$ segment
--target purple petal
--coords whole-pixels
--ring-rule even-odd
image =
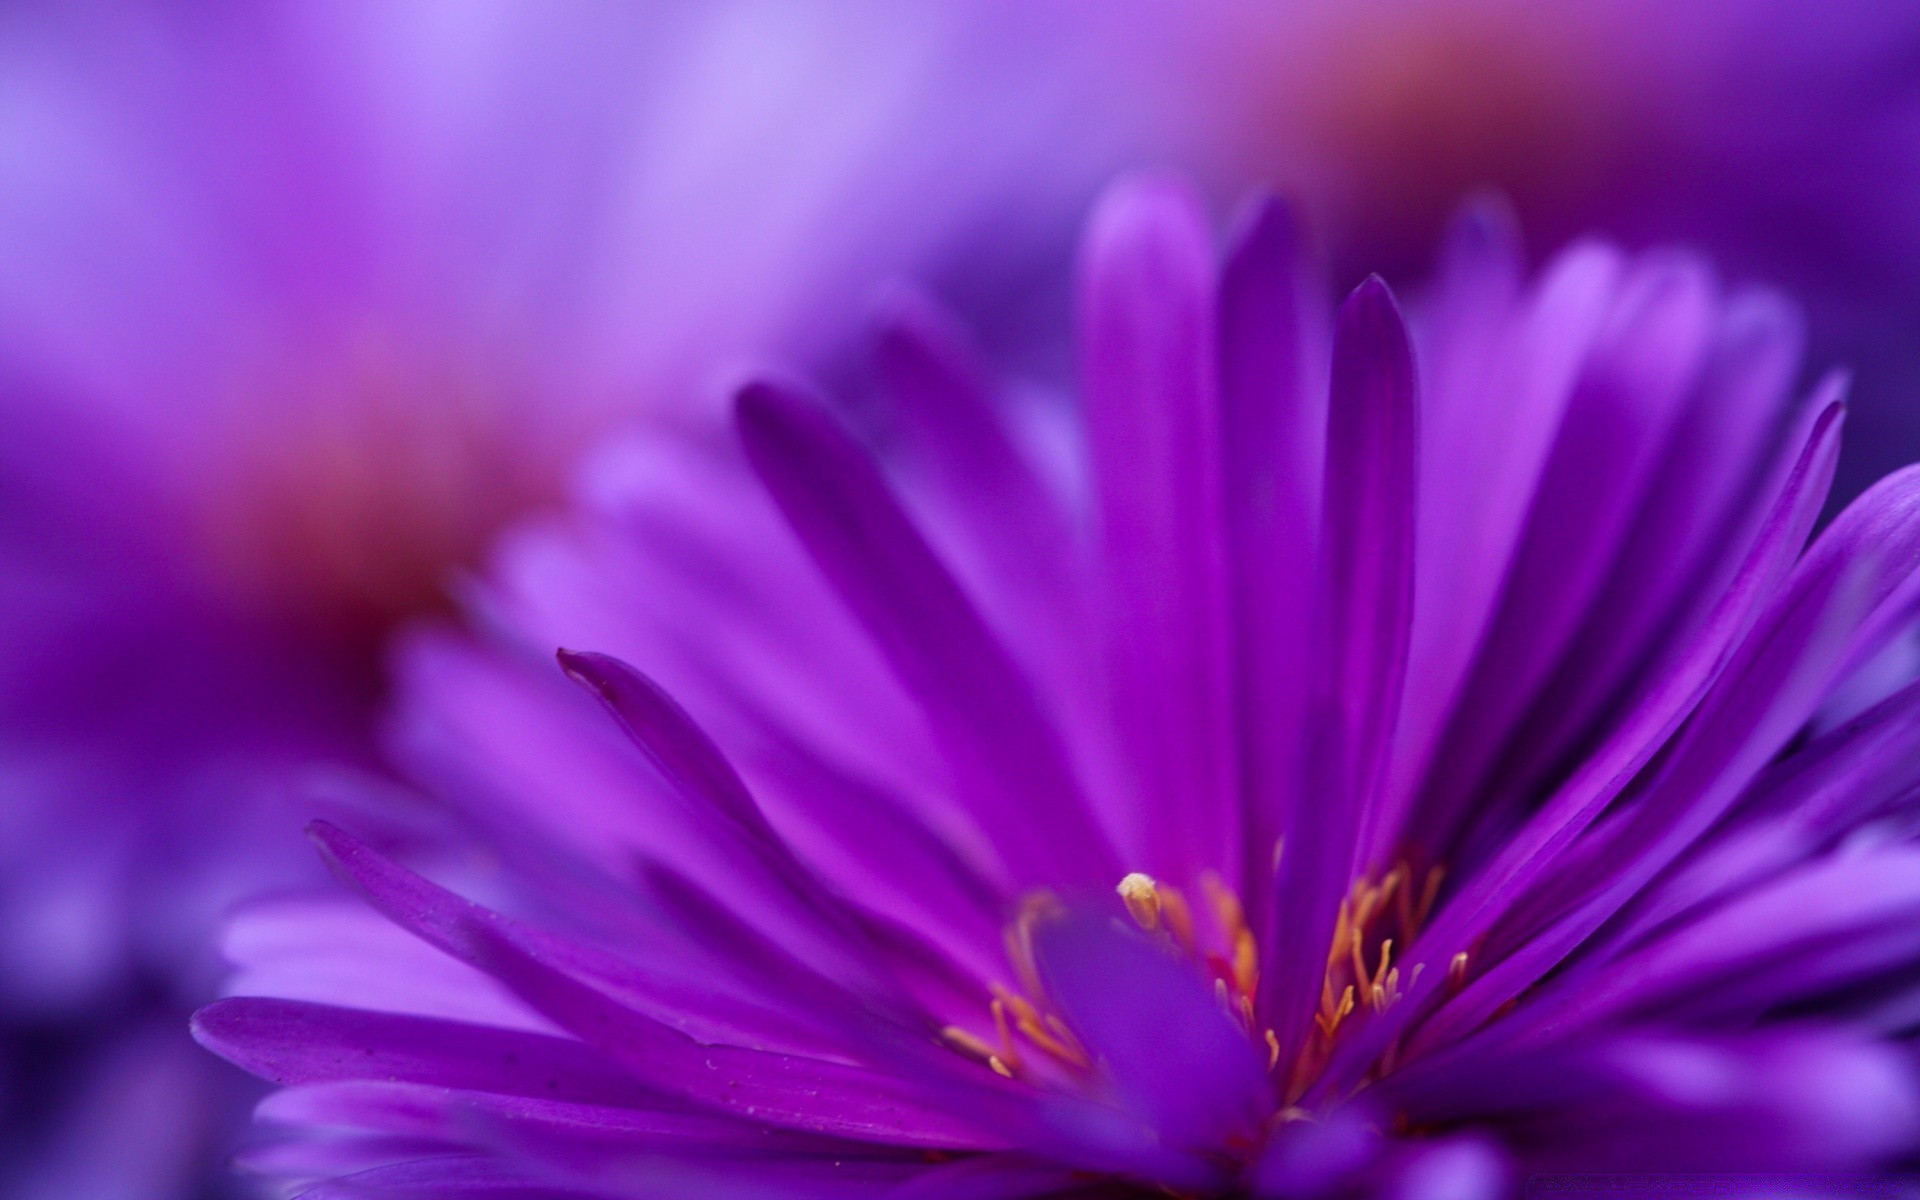
[[[1706,901],[1726,897],[1807,859],[1907,795],[1920,760],[1920,684],[1914,684],[1836,730],[1815,739],[1768,770],[1751,789],[1732,820],[1636,903],[1623,927],[1609,938],[1614,945],[1632,946],[1650,931]]]
[[[804,1011],[788,988],[771,995],[754,993],[746,981],[684,950],[697,942],[683,942],[679,954],[653,954],[637,959],[620,956],[523,924],[462,898],[393,863],[338,829],[317,822],[311,832],[336,871],[383,915],[445,953],[496,978],[512,992],[512,984],[492,970],[485,953],[504,936],[547,962],[611,991],[650,1020],[671,1023],[676,1034],[718,1031],[747,1040],[783,1042],[799,1032],[807,1046],[817,1045],[817,1031],[865,1010],[855,1005],[851,989],[836,1001],[833,1011]],[[871,978],[843,960],[843,940],[800,937],[815,927],[789,922],[780,928],[822,968],[844,971],[840,978],[872,984]]]
[[[1081,911],[1044,922],[1035,932],[1035,957],[1044,983],[1066,1020],[1099,1065],[1115,1101],[1169,1146],[1202,1151],[1254,1135],[1273,1106],[1263,1057],[1190,965],[1178,961],[1164,948],[1100,913]]]
[[[1438,1042],[1478,1023],[1587,938],[1723,815],[1758,771],[1803,726],[1846,664],[1880,605],[1905,584],[1920,547],[1920,472],[1870,493],[1826,532],[1770,606],[1682,735],[1659,775],[1628,817],[1617,844],[1587,872],[1591,880],[1574,911],[1476,981],[1429,1023],[1421,1038]],[[1582,883],[1568,879],[1560,884],[1573,893]]]
[[[1493,1200],[1509,1194],[1513,1167],[1506,1154],[1484,1137],[1471,1136],[1446,1139],[1417,1147],[1399,1157],[1390,1170],[1388,1181],[1382,1191],[1383,1200]]]
[[[1320,1119],[1287,1121],[1276,1128],[1251,1171],[1253,1193],[1265,1200],[1304,1200],[1341,1194],[1350,1189],[1378,1161],[1387,1146],[1375,1114],[1362,1105],[1354,1104],[1337,1108]]]
[[[890,1200],[1010,1200],[1026,1197],[1070,1194],[1085,1183],[1085,1173],[1017,1155],[982,1155],[932,1167],[888,1195]]]
[[[620,1070],[587,1045],[573,1039],[467,1023],[261,997],[238,997],[215,1002],[195,1014],[192,1033],[203,1046],[247,1071],[284,1086],[351,1080],[388,1079],[589,1104],[639,1106],[660,1102],[662,1094]]]
[[[1324,523],[1307,721],[1304,788],[1285,832],[1272,921],[1263,950],[1262,1007],[1283,1048],[1302,1044],[1318,995],[1340,905],[1352,883],[1359,836],[1380,791],[1405,678],[1411,619],[1416,453],[1417,392],[1404,322],[1387,287],[1376,278],[1360,286],[1342,309],[1336,326],[1330,408]]]
[[[552,963],[491,927],[472,932],[475,958],[533,1008],[610,1057],[614,1063],[687,1101],[772,1125],[858,1139],[934,1148],[1001,1149],[994,1136],[983,1132],[983,1119],[993,1115],[992,1094],[984,1078],[971,1107],[957,1107],[926,1100],[927,1088],[864,1069],[828,1061],[722,1046],[703,1046],[621,1004],[576,975]]]
[[[775,835],[731,764],[677,703],[655,683],[630,666],[605,654],[559,650],[558,659],[567,675],[597,696],[679,794],[696,806],[709,806],[759,843],[774,842]]]
[[[446,1154],[376,1167],[321,1183],[299,1194],[302,1200],[376,1200],[381,1197],[406,1197],[415,1200],[533,1200],[581,1200],[582,1192],[542,1180],[538,1174],[491,1157]]]
[[[1081,621],[1085,603],[1082,552],[1062,501],[1027,462],[1009,434],[975,350],[956,320],[921,294],[902,291],[888,297],[875,352],[877,375],[892,400],[893,424],[887,466],[911,483],[902,492],[921,514],[923,525],[995,625],[1057,674],[1072,678],[1084,671],[1088,637]]]
[[[1135,827],[1129,831],[1127,868],[1185,880],[1203,869],[1238,870],[1237,770],[1233,758],[1228,604],[1211,237],[1197,197],[1180,184],[1157,178],[1131,181],[1110,191],[1092,218],[1083,245],[1078,293],[1081,370],[1088,437],[1096,484],[1117,738],[1134,767]]]
[[[1920,851],[1891,846],[1873,853],[1834,856],[1801,868],[1655,940],[1640,952],[1585,972],[1530,1005],[1524,1021],[1546,1036],[1623,1014],[1654,1015],[1680,1008],[1727,1024],[1846,984],[1857,984],[1874,973],[1909,964],[1920,949]],[[1822,953],[1833,949],[1869,951],[1829,963]],[[1905,934],[1886,947],[1875,944],[1874,933]]]
[[[1244,220],[1227,256],[1220,284],[1221,435],[1235,637],[1240,758],[1245,778],[1246,863],[1240,872],[1249,912],[1264,913],[1271,884],[1271,851],[1299,789],[1299,743],[1289,735],[1303,720],[1326,416],[1314,360],[1320,348],[1310,331],[1300,238],[1292,211],[1271,198],[1258,203]]]

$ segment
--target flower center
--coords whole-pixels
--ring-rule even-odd
[[[1198,911],[1182,889],[1136,871],[1123,877],[1115,889],[1133,922],[1208,981],[1220,1006],[1266,1054],[1269,1071],[1279,1071],[1285,1059],[1285,1100],[1291,1106],[1325,1066],[1348,1018],[1357,1011],[1381,1012],[1393,1006],[1419,978],[1424,964],[1417,964],[1404,980],[1394,954],[1422,930],[1437,898],[1445,870],[1437,865],[1420,874],[1404,861],[1383,874],[1358,878],[1341,904],[1324,971],[1313,1029],[1289,1059],[1275,1032],[1259,1020],[1257,1002],[1261,976],[1258,942],[1239,896],[1215,872],[1204,872],[1196,880],[1204,907]],[[1025,897],[1003,933],[1014,985],[993,983],[988,1023],[975,1030],[952,1024],[941,1030],[945,1043],[1007,1078],[1084,1078],[1093,1068],[1088,1052],[1050,1003],[1035,960],[1033,932],[1038,924],[1065,911],[1052,893],[1036,892]],[[1450,966],[1449,975],[1460,975],[1465,965],[1461,955]]]
[[[560,497],[567,463],[586,430],[575,414],[536,407],[507,381],[516,377],[510,357],[497,364],[390,333],[351,330],[314,338],[234,366],[225,406],[213,409],[211,455],[187,486],[200,519],[205,577],[212,594],[246,613],[369,656],[393,626],[451,603],[445,589],[450,572],[475,562],[503,525]]]

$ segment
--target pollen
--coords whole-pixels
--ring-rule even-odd
[[[1116,889],[1134,920],[1143,929],[1149,932],[1156,932],[1161,926],[1162,904],[1157,883],[1151,876],[1135,871],[1122,878]]]

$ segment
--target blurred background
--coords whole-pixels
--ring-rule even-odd
[[[1463,198],[1493,192],[1516,210],[1536,260],[1582,232],[1704,248],[1732,278],[1780,284],[1808,308],[1812,369],[1846,363],[1856,372],[1844,494],[1920,450],[1920,10],[1859,0],[1560,0],[1014,3],[995,0],[647,0],[623,5],[514,0],[253,0],[13,3],[0,7],[0,1131],[0,1196],[175,1197],[247,1194],[226,1172],[252,1092],[189,1044],[183,1015],[219,987],[218,919],[236,903],[318,877],[300,826],[318,811],[384,794],[379,734],[389,640],[414,621],[451,618],[462,581],[504,529],[565,502],[574,463],[603,437],[709,421],[743,366],[777,362],[825,376],[843,371],[881,288],[910,278],[957,309],[1007,371],[1058,382],[1074,232],[1093,194],[1118,170],[1171,167],[1199,180],[1223,222],[1246,191],[1264,183],[1299,201],[1343,290],[1369,271],[1418,278],[1442,226]],[[395,793],[371,818],[403,840],[434,819]]]

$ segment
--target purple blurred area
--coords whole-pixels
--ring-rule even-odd
[[[1705,251],[1736,278],[1787,288],[1812,310],[1812,361],[1841,361],[1856,369],[1848,457],[1842,468],[1841,497],[1920,454],[1920,181],[1920,17],[1911,6],[1870,0],[1708,0],[1692,4],[1651,0],[1380,0],[1366,5],[1317,0],[1271,5],[1248,0],[1213,0],[1179,26],[1190,157],[1224,195],[1259,180],[1297,198],[1334,246],[1339,279],[1414,270],[1464,193],[1493,190],[1514,204],[1537,262],[1573,237],[1596,232],[1638,247],[1677,241]]]
[[[1200,174],[1222,212],[1255,180],[1291,193],[1334,254],[1335,282],[1412,270],[1463,193],[1492,188],[1511,198],[1537,260],[1579,232],[1697,244],[1739,277],[1783,285],[1809,305],[1813,361],[1854,363],[1856,404],[1843,492],[1920,453],[1920,17],[1892,4],[1467,0],[1023,4],[1005,0],[714,0],[593,5],[528,0],[17,2],[0,7],[0,1129],[0,1196],[169,1197],[213,1188],[245,1098],[232,1074],[192,1054],[175,1014],[208,995],[221,971],[208,932],[235,900],[317,877],[298,827],[323,807],[327,775],[383,776],[375,738],[391,634],[449,603],[500,532],[564,501],[578,457],[608,436],[705,417],[741,365],[780,360],[833,376],[882,283],[913,275],[955,307],[1005,363],[1054,376],[1074,230],[1100,183],[1122,167],[1172,164]],[[401,840],[434,815],[388,813]]]

